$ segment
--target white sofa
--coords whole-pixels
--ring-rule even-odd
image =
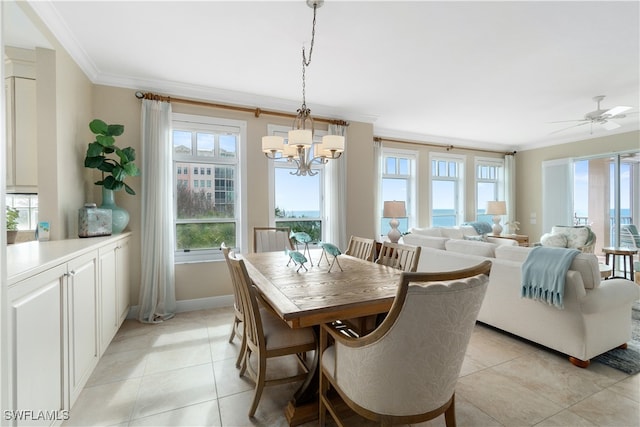
[[[474,265],[487,259],[493,261],[489,286],[478,317],[479,321],[568,355],[573,364],[583,367],[588,366],[590,359],[611,349],[621,346],[631,339],[631,305],[640,298],[640,287],[631,281],[622,279],[601,280],[597,257],[593,254],[580,253],[574,259],[566,276],[564,302],[564,309],[560,309],[542,302],[520,297],[521,287],[521,266],[531,248],[517,246],[447,238],[443,243],[444,249],[422,246],[418,271],[424,272],[453,270]],[[404,242],[410,244],[420,239],[408,238],[406,234]]]

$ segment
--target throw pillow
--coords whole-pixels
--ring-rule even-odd
[[[578,226],[580,227],[557,226],[553,226],[551,233],[554,234],[563,234],[567,237],[567,242],[566,247],[571,248],[577,248],[585,245],[590,235],[588,227]]]
[[[483,235],[465,235],[463,236],[465,240],[479,241],[486,242],[487,240],[487,238],[486,234],[481,234]]]
[[[559,234],[547,233],[541,236],[540,242],[543,246],[560,247],[567,248],[567,237],[563,234]]]

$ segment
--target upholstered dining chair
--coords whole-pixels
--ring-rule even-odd
[[[229,257],[229,262],[235,281],[239,284],[245,328],[246,346],[241,364],[240,375],[248,374],[255,384],[254,397],[248,412],[249,417],[253,417],[259,403],[264,387],[268,385],[281,384],[305,379],[309,371],[309,367],[305,362],[308,358],[304,357],[308,351],[317,351],[317,343],[315,335],[311,328],[290,328],[284,321],[268,310],[260,310],[258,302],[257,291],[250,278],[243,261],[237,258],[231,253]],[[291,376],[266,379],[267,359],[286,355],[294,355],[300,367],[299,374]],[[252,362],[256,364],[255,369]]]
[[[475,266],[461,270],[439,273],[403,273],[390,312],[382,324],[369,335],[358,338],[347,337],[329,324],[321,326],[320,341],[321,352],[320,373],[320,425],[324,427],[327,409],[339,426],[343,426],[336,409],[339,404],[331,389],[335,390],[344,403],[362,417],[387,425],[396,423],[415,424],[435,418],[444,413],[446,426],[455,427],[455,389],[466,351],[488,284],[491,262],[485,261]]]
[[[285,249],[294,250],[293,244],[290,238],[290,227],[254,227],[254,252],[264,252],[285,251]]]
[[[379,264],[386,265],[407,272],[416,272],[421,250],[420,246],[407,245],[385,241],[382,245],[379,256],[375,262]]]
[[[345,254],[369,261],[374,261],[375,241],[372,239],[364,238],[356,236],[351,236],[350,239],[347,250],[346,249]]]

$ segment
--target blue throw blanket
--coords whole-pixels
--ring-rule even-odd
[[[522,280],[521,297],[542,301],[555,306],[561,309],[564,308],[563,302],[566,274],[575,256],[580,252],[574,249],[538,246],[531,250],[522,266]]]
[[[479,235],[487,234],[492,232],[492,226],[487,222],[467,222],[462,225],[467,225],[472,226]]]

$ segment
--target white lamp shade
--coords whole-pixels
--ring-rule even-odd
[[[293,145],[289,143],[284,145],[283,154],[284,157],[298,158],[298,148],[294,145]]]
[[[323,149],[328,151],[343,152],[345,145],[345,139],[343,136],[335,135],[326,135],[322,137],[322,143]]]
[[[284,138],[277,136],[263,136],[262,139],[262,151],[266,153],[275,151],[279,152],[283,151]]]
[[[505,215],[506,213],[506,202],[504,201],[488,201],[487,204],[486,214],[493,215]]]
[[[297,129],[288,131],[288,142],[290,145],[307,147],[311,146],[312,142],[312,131],[307,129]]]
[[[383,217],[388,218],[399,218],[406,217],[406,209],[404,201],[385,201],[383,211]]]

